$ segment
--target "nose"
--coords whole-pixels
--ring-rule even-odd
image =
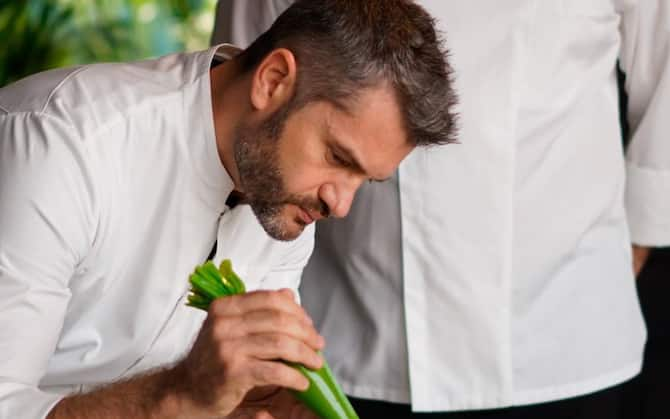
[[[321,186],[319,190],[319,198],[325,202],[328,205],[331,215],[338,218],[342,218],[346,216],[350,209],[356,192],[362,183],[361,179],[350,179],[345,183],[340,184],[328,183]]]

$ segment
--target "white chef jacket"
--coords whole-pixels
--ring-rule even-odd
[[[670,6],[666,0],[487,0],[467,1],[419,0],[437,20],[447,42],[459,100],[459,145],[415,150],[399,167],[396,203],[387,185],[364,185],[346,220],[329,220],[317,226],[316,247],[301,283],[302,299],[327,341],[326,357],[346,392],[354,396],[412,404],[414,411],[438,411],[493,408],[549,401],[592,392],[624,381],[639,372],[646,333],[636,297],[631,258],[631,241],[643,245],[670,245],[670,120],[663,113],[670,109]],[[227,27],[218,31],[243,45],[270,25],[274,16],[292,2],[284,0],[227,1],[228,14],[217,17]],[[624,162],[618,118],[616,71],[617,58],[625,71],[632,139]]]
[[[285,243],[269,239],[246,204],[228,210],[224,202],[234,185],[220,161],[216,147],[212,114],[209,69],[216,47],[205,52],[172,55],[138,63],[93,65],[45,72],[0,89],[0,419],[43,418],[63,395],[106,383],[179,359],[189,348],[206,313],[185,306],[189,275],[196,265],[205,261],[218,235],[216,262],[228,256],[250,289],[290,287],[296,289],[300,273],[311,251],[313,238],[311,229],[295,242]]]

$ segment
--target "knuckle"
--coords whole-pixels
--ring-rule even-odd
[[[237,385],[242,385],[248,381],[252,381],[250,375],[249,369],[243,360],[236,358],[231,358],[222,366],[223,374],[229,381],[237,383]]]
[[[279,307],[281,304],[281,299],[278,293],[274,292],[268,292],[265,297],[266,299],[267,304],[272,307],[275,308]]]
[[[318,333],[314,327],[301,323],[300,326],[300,334],[301,338],[307,341],[312,341],[310,340],[318,339]]]
[[[219,315],[225,312],[226,306],[231,302],[229,301],[225,301],[228,299],[222,298],[216,298],[210,305],[209,314],[212,315]]]
[[[227,336],[228,332],[228,322],[220,318],[214,320],[212,326],[212,335],[215,340],[220,341],[224,340]]]
[[[288,288],[284,288],[280,290],[280,292],[283,297],[287,299],[293,300],[294,297],[294,293],[292,289]]]
[[[217,351],[217,355],[218,361],[222,364],[228,369],[230,369],[230,365],[231,361],[229,357],[229,351],[222,346],[220,346]]]
[[[270,363],[264,370],[264,377],[265,382],[270,383],[280,384],[285,382],[285,373],[283,369],[282,369],[280,365],[274,363]]]
[[[269,345],[273,348],[278,351],[280,351],[285,348],[286,345],[285,340],[281,335],[275,334],[271,334],[268,339],[269,341]]]
[[[241,362],[241,357],[236,349],[233,345],[219,345],[217,353],[219,361],[227,371],[233,371],[237,370],[240,366]]]
[[[291,320],[289,316],[280,312],[274,314],[274,325],[275,329],[279,330],[283,330],[289,328],[291,324]]]
[[[303,359],[311,365],[316,366],[320,365],[321,361],[321,358],[317,355],[315,351],[303,345],[302,344],[300,354],[302,359]]]
[[[303,344],[299,345],[299,350],[300,356],[304,359],[311,361],[316,361],[317,357],[315,351]]]
[[[310,315],[305,308],[301,307],[298,309],[300,309],[301,315],[306,323],[313,327],[313,326],[315,323],[311,316]]]

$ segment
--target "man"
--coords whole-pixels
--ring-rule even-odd
[[[578,1],[450,2],[426,0],[422,2],[448,36],[456,88],[460,97],[459,147],[427,153],[418,149],[403,162],[393,183],[363,186],[347,220],[330,220],[317,226],[315,249],[300,286],[304,304],[329,343],[325,353],[337,377],[362,417],[422,417],[421,412],[439,412],[426,417],[547,418],[617,418],[621,394],[619,384],[639,373],[646,333],[635,293],[631,242],[636,244],[636,271],[650,246],[670,244],[670,154],[666,110],[670,104],[669,26],[670,11],[663,1]],[[292,2],[285,0],[223,2],[214,40],[230,40],[243,44]],[[625,71],[632,133],[625,169],[619,127],[616,77],[617,57]]]
[[[308,381],[281,360],[318,368],[322,362],[316,351],[325,345],[289,291],[274,289],[295,287],[311,250],[310,231],[298,238],[315,219],[346,216],[357,188],[365,181],[384,180],[416,145],[443,144],[452,139],[451,92],[447,66],[429,14],[409,1],[306,0],[297,2],[244,52],[225,46],[132,64],[101,64],[41,73],[0,90],[0,418],[130,418],[293,417],[302,413],[289,393],[275,387],[304,390]],[[184,306],[188,274],[209,255],[219,231],[215,261],[229,256],[250,289],[273,289],[215,301],[206,317]],[[241,194],[244,205],[232,205]]]

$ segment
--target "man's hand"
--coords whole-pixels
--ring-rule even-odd
[[[295,302],[291,290],[276,291],[260,291],[218,299],[211,304],[208,315],[190,353],[176,368],[183,377],[179,399],[186,402],[186,410],[190,411],[188,417],[228,416],[240,404],[251,389],[264,386],[276,386],[298,390],[306,390],[309,384],[303,374],[278,360],[300,363],[315,370],[322,366],[322,359],[315,351],[323,347],[323,338],[318,335],[305,311]],[[271,398],[272,403],[280,403],[276,407],[287,408],[286,398]],[[291,418],[300,416],[285,416]]]
[[[220,418],[231,414],[240,405],[250,389],[269,385],[304,390],[308,387],[308,381],[303,375],[279,360],[293,361],[314,369],[322,367],[323,359],[315,352],[324,346],[323,338],[318,335],[305,311],[295,303],[291,290],[261,291],[222,298],[212,303],[207,317],[193,346],[186,358],[173,367],[159,370],[105,386],[89,393],[68,396],[57,403],[48,415],[48,419],[119,418],[129,419],[142,418]],[[276,419],[296,419],[304,416],[294,416],[303,410],[296,407],[296,401],[283,391],[255,408],[253,419],[270,418],[268,411],[278,411]]]
[[[265,387],[255,389],[249,392],[247,396],[240,406],[225,419],[319,419],[287,390],[277,387]]]
[[[636,245],[632,245],[633,257],[633,266],[635,277],[637,278],[639,274],[647,260],[649,256],[651,248],[649,247],[640,246]]]

